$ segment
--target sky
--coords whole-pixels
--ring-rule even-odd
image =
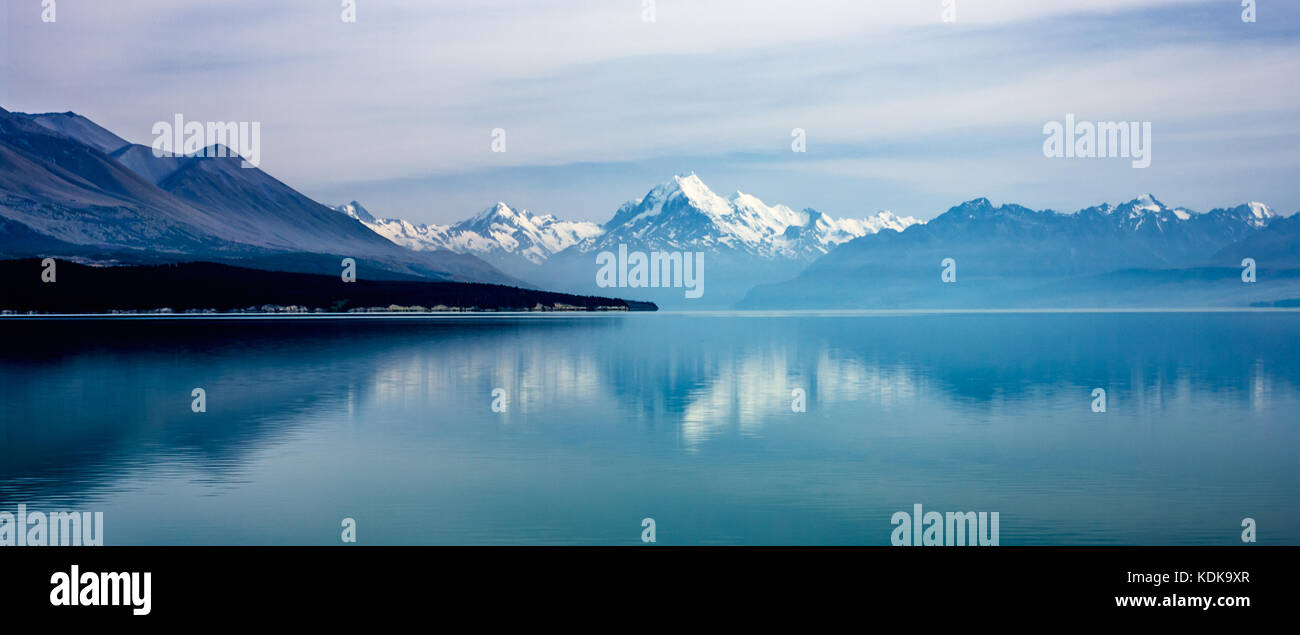
[[[568,219],[607,221],[619,205],[679,173],[695,172],[719,195],[743,190],[766,201],[843,216],[869,216],[882,209],[926,219],[974,197],[1067,211],[1151,193],[1165,203],[1202,211],[1257,199],[1286,215],[1300,209],[1300,2],[1257,0],[1255,22],[1243,22],[1242,0],[412,0],[355,0],[356,22],[342,20],[344,0],[56,0],[55,22],[42,22],[42,0],[0,0],[0,107],[21,112],[76,111],[135,143],[151,144],[153,124],[181,113],[187,120],[261,122],[261,169],[325,204],[359,201],[377,216],[443,223],[464,219],[498,201]],[[1151,122],[1151,166],[1140,170],[1121,158],[1070,159],[1043,156],[1044,125],[1071,114],[1081,121]],[[806,133],[806,152],[791,150],[795,128]],[[505,152],[492,152],[496,129],[505,131]],[[944,20],[947,1],[955,4],[955,21]]]

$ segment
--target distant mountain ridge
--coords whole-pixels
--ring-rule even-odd
[[[1289,270],[1300,264],[1282,245],[1296,246],[1295,240],[1268,238],[1295,224],[1292,218],[1280,218],[1267,205],[1255,202],[1199,213],[1180,207],[1170,207],[1148,193],[1118,205],[1102,204],[1071,213],[1037,211],[1015,204],[994,205],[984,198],[969,200],[924,223],[894,234],[869,235],[851,241],[817,261],[791,280],[756,286],[737,305],[742,308],[992,308],[1020,306],[1163,306],[1238,306],[1300,295]],[[1249,285],[1241,282],[1241,258],[1256,252],[1260,268],[1272,275]],[[946,284],[940,279],[941,263],[948,259],[955,263],[956,283]],[[1271,248],[1242,248],[1263,241]],[[1151,284],[1144,298],[1140,284]]]
[[[477,256],[516,276],[525,277],[554,254],[602,231],[598,224],[581,221],[563,221],[551,215],[536,215],[525,209],[514,208],[500,202],[461,222],[449,225],[419,224],[399,219],[377,218],[357,201],[332,208],[359,221],[376,233],[395,243],[417,251],[442,249]]]

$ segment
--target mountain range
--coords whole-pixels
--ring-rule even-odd
[[[464,221],[450,225],[419,224],[399,219],[376,218],[357,201],[333,208],[354,218],[376,233],[395,243],[417,251],[446,250],[476,256],[521,279],[533,278],[538,266],[555,254],[583,240],[602,233],[601,227],[595,223],[579,221],[562,221],[551,215],[535,215],[526,210],[514,208],[499,202]]]
[[[927,222],[882,211],[862,218],[837,218],[812,209],[769,204],[750,194],[717,195],[694,173],[675,176],[616,208],[605,224],[565,219],[497,203],[459,223],[440,225],[377,217],[356,201],[331,209],[231,155],[157,156],[151,147],[131,143],[76,113],[21,114],[0,109],[0,259],[59,257],[94,264],[147,265],[203,261],[261,270],[338,275],[341,257],[356,258],[362,278],[494,283],[596,296],[613,294],[676,308],[863,308],[1170,307],[1270,306],[1300,304],[1300,216],[1281,217],[1263,203],[1252,202],[1202,213],[1168,205],[1148,194],[1117,205],[1103,204],[1068,213],[974,199],[953,207]],[[702,295],[696,299],[678,286],[602,286],[600,259],[639,253],[700,254]],[[1256,281],[1242,281],[1242,261],[1256,261]],[[941,263],[952,262],[952,283],[940,279]]]
[[[536,215],[501,202],[460,223],[449,225],[417,224],[398,219],[376,218],[356,201],[334,208],[397,243],[416,249],[443,249],[476,255],[512,275],[544,287],[585,294],[603,292],[595,283],[595,253],[615,251],[623,244],[630,250],[707,253],[709,292],[697,302],[687,302],[681,290],[636,288],[627,293],[653,299],[657,304],[695,308],[720,308],[733,303],[757,281],[786,279],[798,273],[804,266],[851,239],[885,230],[900,231],[920,222],[913,217],[899,217],[887,211],[865,218],[836,218],[809,208],[799,211],[783,205],[768,205],[755,196],[740,191],[725,199],[711,191],[695,173],[678,175],[619,207],[606,224],[560,220],[551,215]]]
[[[603,226],[540,216],[500,203],[463,222],[451,225],[416,225],[402,220],[376,219],[356,202],[336,208],[398,243],[421,249],[436,248],[478,255],[506,272],[542,287],[582,294],[602,292],[595,279],[597,254],[628,251],[704,253],[706,291],[700,299],[688,298],[677,288],[630,288],[624,293],[672,308],[736,308],[759,309],[822,308],[1207,307],[1289,304],[1300,297],[1300,217],[1281,217],[1263,203],[1252,202],[1202,213],[1165,203],[1148,193],[1119,204],[1104,203],[1073,212],[1035,210],[1016,204],[996,205],[982,197],[957,205],[927,222],[882,211],[871,217],[838,219],[815,210],[772,205],[742,191],[725,198],[712,192],[696,174],[679,175],[619,207]],[[940,280],[940,264],[950,257],[957,264],[958,279],[950,286]],[[1256,282],[1242,283],[1242,260],[1257,260]]]
[[[792,279],[754,287],[737,305],[743,308],[922,308],[1103,307],[1211,307],[1269,305],[1300,296],[1300,252],[1296,217],[1281,218],[1266,205],[1255,202],[1200,213],[1167,205],[1148,194],[1118,205],[1103,204],[1067,214],[1051,210],[1036,211],[1013,203],[996,206],[984,198],[967,201],[924,223],[901,231],[859,237],[820,259]],[[1242,260],[1256,260],[1256,281],[1244,283]],[[949,258],[956,279],[946,284],[940,276]]]

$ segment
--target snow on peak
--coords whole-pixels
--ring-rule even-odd
[[[1113,209],[1128,208],[1128,219],[1139,219],[1149,213],[1158,215],[1167,212],[1180,221],[1186,221],[1192,219],[1193,211],[1183,207],[1170,208],[1151,194],[1147,192]],[[1102,207],[1109,207],[1107,204]]]
[[[1269,206],[1261,202],[1252,201],[1245,204],[1256,219],[1270,219],[1275,217],[1276,215]]]
[[[673,181],[676,185],[676,193],[683,197],[698,210],[712,217],[724,217],[732,213],[732,208],[724,198],[718,195],[708,188],[699,177],[692,172],[685,176],[674,176]],[[670,200],[674,194],[670,194]]]
[[[912,217],[899,217],[886,210],[863,218],[836,218],[809,208],[798,211],[782,204],[767,204],[756,196],[738,191],[728,199],[713,192],[695,173],[679,174],[651,189],[645,196],[625,203],[604,227],[591,222],[558,220],[554,215],[537,215],[499,201],[464,221],[450,225],[417,224],[398,219],[378,219],[356,201],[333,208],[360,221],[389,240],[416,250],[442,249],[494,258],[519,257],[538,265],[557,253],[575,245],[582,252],[628,242],[648,247],[700,250],[733,249],[764,258],[809,260],[818,257],[838,245],[861,236],[887,230],[901,231],[921,221]]]
[[[369,228],[393,242],[418,251],[443,249],[483,256],[507,254],[520,256],[538,265],[553,254],[581,241],[599,235],[602,231],[596,223],[561,221],[550,215],[539,216],[499,201],[466,220],[452,225],[418,224],[399,219],[377,219],[356,201],[333,208],[362,222]]]
[[[1224,211],[1232,216],[1245,222],[1249,225],[1256,228],[1261,228],[1269,224],[1269,222],[1277,216],[1270,207],[1263,203],[1255,201],[1252,201]]]
[[[690,198],[716,196],[703,182],[694,172],[687,175],[678,175],[673,177],[673,181],[676,185],[678,190]]]
[[[523,208],[513,208],[501,201],[469,220],[449,227],[450,239],[447,246],[456,251],[482,254],[496,251],[520,255],[532,262],[539,264],[554,254],[576,243],[601,233],[599,226],[589,222],[560,221],[552,215],[536,215]]]
[[[1130,215],[1136,215],[1147,212],[1158,212],[1164,210],[1165,206],[1150,193],[1137,196],[1126,204],[1130,209]]]
[[[811,209],[800,211],[778,204],[769,205],[756,196],[739,191],[727,198],[716,195],[695,173],[677,176],[653,189],[643,197],[626,203],[606,225],[607,235],[596,244],[584,247],[605,248],[616,243],[630,241],[657,248],[736,249],[760,256],[786,259],[815,257],[848,240],[884,229],[901,230],[920,221],[913,218],[901,219],[887,212],[863,219],[838,219]]]
[[[376,221],[376,218],[368,212],[364,206],[355,200],[347,204],[339,206],[335,208],[349,216],[364,223],[371,223]]]
[[[399,219],[377,218],[356,200],[346,204],[332,207],[332,209],[356,219],[376,233],[392,242],[416,251],[443,249],[445,245],[447,227],[431,224],[418,224]]]
[[[1113,208],[1107,203],[1096,208],[1107,214],[1116,210],[1127,210],[1127,219],[1135,221],[1135,226],[1142,226],[1148,214],[1154,214],[1157,223],[1166,223],[1170,214],[1179,221],[1188,221],[1200,214],[1184,207],[1169,207],[1150,194],[1144,194]],[[1275,213],[1263,203],[1253,201],[1227,210],[1217,210],[1229,213],[1246,221],[1252,226],[1261,227],[1275,217]]]
[[[498,201],[493,205],[486,208],[473,218],[480,219],[487,219],[495,217],[501,217],[509,219],[516,217],[516,211],[504,202]]]

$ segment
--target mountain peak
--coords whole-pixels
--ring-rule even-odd
[[[1135,210],[1150,211],[1160,211],[1167,207],[1150,193],[1146,193],[1137,196],[1125,204]]]
[[[1225,209],[1216,209],[1211,211],[1211,215],[1225,215],[1245,222],[1252,227],[1261,228],[1267,225],[1279,216],[1266,204],[1256,201],[1252,201]]]
[[[485,221],[497,221],[509,223],[516,223],[522,218],[526,218],[528,214],[525,210],[518,210],[501,201],[499,201],[494,204],[484,209],[466,222],[475,223]]]
[[[982,214],[986,214],[991,212],[995,209],[991,202],[985,197],[979,197],[964,202],[950,209],[949,212],[966,213],[970,215]]]
[[[695,173],[693,172],[684,176],[678,175],[673,178],[678,192],[695,206],[699,210],[711,215],[727,215],[730,211],[730,207],[724,199],[712,191]]]
[[[689,199],[707,198],[716,196],[700,178],[693,172],[676,174],[670,179],[651,189],[641,201],[657,202],[666,200],[676,194],[680,193]]]
[[[582,246],[584,250],[605,248],[624,241],[657,249],[693,249],[737,251],[760,257],[786,261],[811,259],[826,253],[835,246],[866,234],[886,229],[901,231],[917,221],[911,218],[901,219],[888,214],[865,218],[835,218],[812,209],[797,211],[785,205],[766,203],[756,196],[739,190],[726,199],[712,191],[694,172],[677,175],[652,189],[643,197],[624,204],[604,226],[605,236]]]
[[[34,114],[12,113],[35,123],[48,130],[58,133],[92,147],[106,154],[110,154],[130,144],[125,140],[87,118],[72,111],[58,113],[46,113]]]
[[[1269,206],[1261,202],[1252,201],[1245,204],[1255,218],[1264,219],[1268,219],[1275,218],[1277,215]]]
[[[354,200],[349,203],[338,207],[337,209],[343,212],[347,215],[364,223],[371,223],[376,221],[376,218],[361,204],[358,201]]]
[[[672,180],[682,189],[695,188],[703,188],[707,189],[707,187],[694,171],[688,173],[675,175]]]
[[[679,198],[686,202],[685,208],[694,210],[712,218],[719,218],[727,215],[733,210],[727,200],[713,192],[694,172],[676,175],[650,190],[644,197],[626,203],[606,226],[616,226],[640,217],[655,216],[662,212],[671,200]]]
[[[1115,211],[1127,211],[1129,217],[1135,217],[1142,216],[1149,212],[1157,213],[1166,211],[1170,207],[1156,198],[1155,194],[1140,194],[1127,202],[1119,204],[1115,207]],[[1183,219],[1184,214],[1175,212],[1179,219]]]

